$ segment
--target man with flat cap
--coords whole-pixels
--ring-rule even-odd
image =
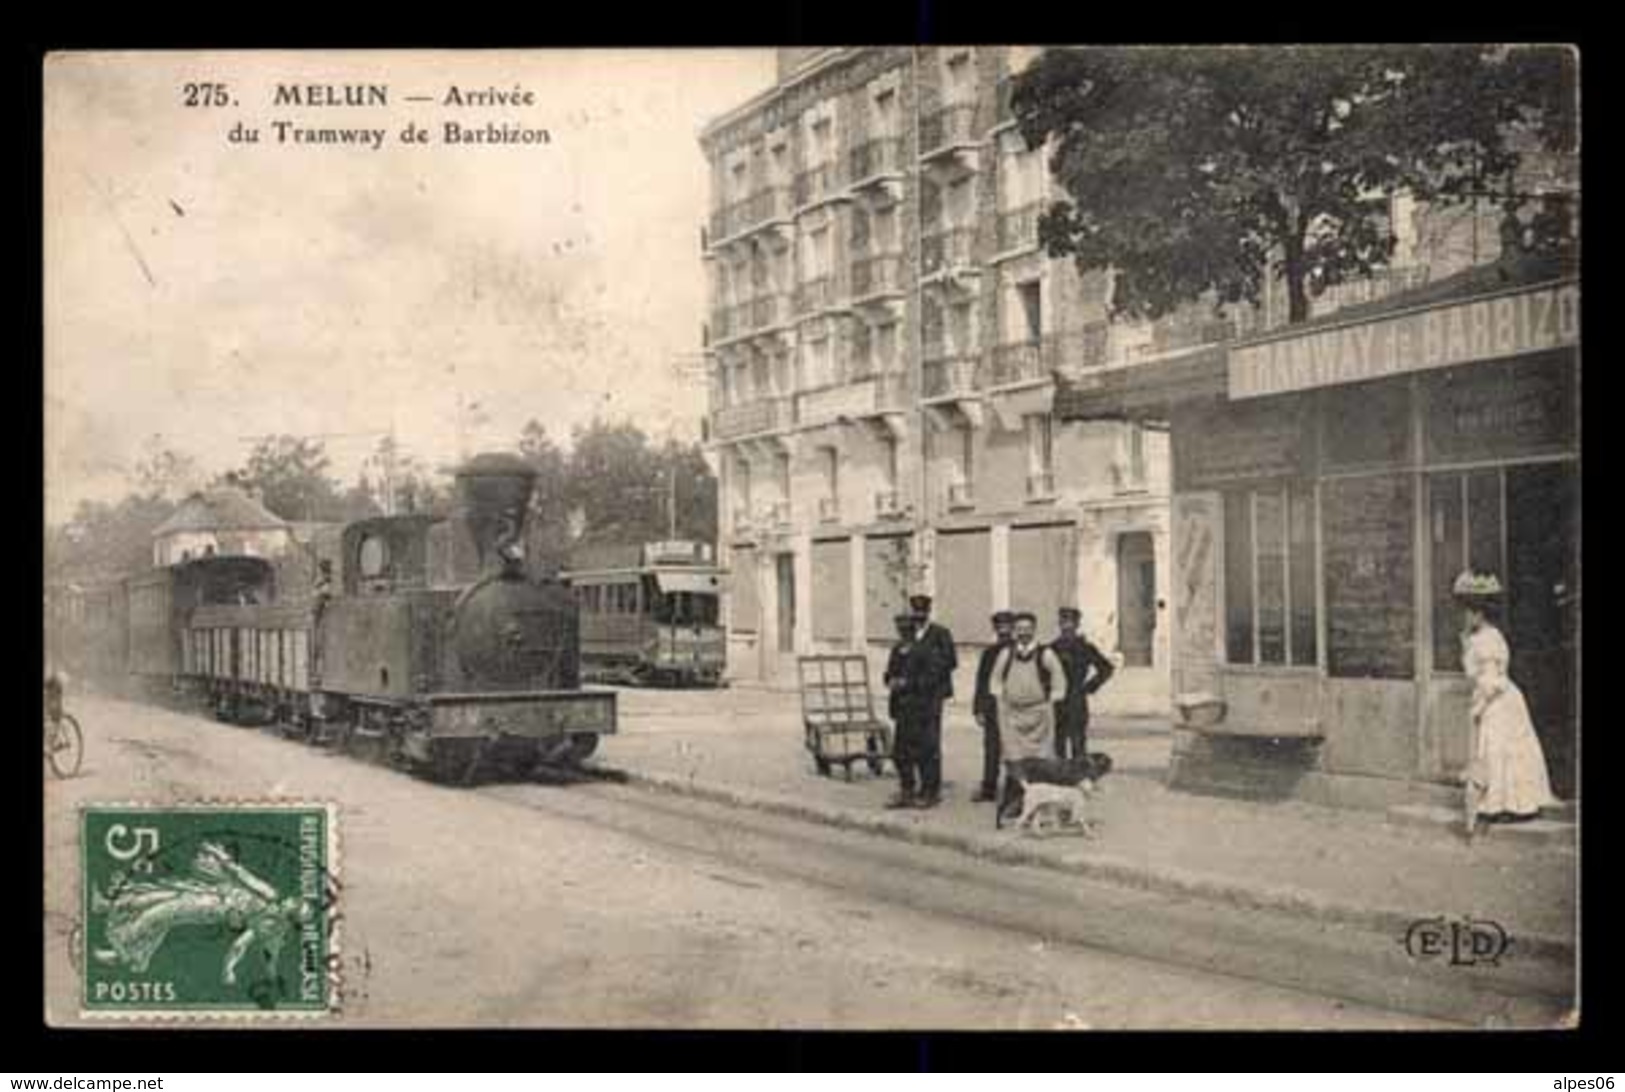
[[[921,793],[916,806],[930,808],[940,802],[941,778],[941,724],[943,703],[953,696],[953,675],[958,665],[953,636],[947,628],[931,619],[932,599],[925,595],[915,595],[908,600],[915,624],[916,638],[923,658],[924,676],[922,680],[920,729],[921,749]]]
[[[1058,759],[1087,757],[1086,736],[1089,719],[1088,696],[1099,690],[1114,675],[1114,666],[1098,648],[1080,634],[1081,612],[1074,607],[1061,607],[1058,616],[1060,635],[1050,646],[1062,663],[1066,676],[1066,693],[1055,705],[1055,754]]]
[[[993,693],[992,682],[993,668],[1000,652],[1013,641],[1014,616],[1010,611],[1002,610],[994,613],[991,619],[995,641],[983,650],[978,663],[972,713],[983,734],[983,770],[980,786],[973,798],[974,802],[996,801],[1001,763],[1000,733],[997,701]]]

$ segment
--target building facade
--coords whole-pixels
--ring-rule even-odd
[[[712,209],[701,234],[713,303],[705,337],[712,386],[707,438],[720,484],[722,554],[731,576],[725,612],[733,678],[790,683],[797,654],[860,649],[882,664],[893,616],[913,590],[934,594],[940,618],[966,646],[987,639],[989,614],[998,608],[1033,609],[1049,632],[1060,605],[1081,607],[1086,631],[1121,665],[1117,679],[1100,697],[1106,711],[1166,711],[1169,692],[1169,484],[1167,430],[1124,421],[1059,422],[1051,412],[1056,373],[1077,375],[1151,359],[1233,333],[1200,309],[1154,325],[1108,322],[1110,279],[1041,253],[1035,229],[1052,191],[1043,150],[1028,150],[1007,108],[1010,79],[1036,51],[1011,47],[782,50],[777,85],[706,127],[701,142],[711,168]],[[962,655],[965,694],[974,656]]]
[[[217,554],[273,558],[283,555],[295,541],[293,526],[268,510],[257,500],[232,485],[193,493],[183,500],[172,515],[153,532],[153,557],[155,566],[164,567],[188,560]]]

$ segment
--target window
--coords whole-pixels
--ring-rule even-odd
[[[1017,340],[1027,342],[1036,342],[1040,339],[1042,327],[1042,305],[1041,282],[1035,280],[1016,285],[1016,298],[1019,305],[1018,309]]]
[[[895,206],[888,206],[876,209],[871,215],[870,242],[873,251],[877,253],[894,252],[897,248],[897,218]]]
[[[970,177],[962,177],[950,183],[947,189],[945,207],[947,221],[950,226],[966,226],[971,222],[972,214],[973,191]]]
[[[877,93],[872,100],[873,106],[872,117],[873,135],[878,138],[895,136],[897,132],[897,96],[895,90],[888,88]]]
[[[1296,484],[1226,492],[1224,499],[1225,533],[1225,604],[1226,659],[1229,663],[1304,666],[1319,663],[1315,571],[1315,526],[1313,485]]]
[[[360,575],[367,579],[377,579],[386,575],[389,561],[388,544],[382,536],[371,535],[364,538],[360,544],[358,562]]]
[[[897,359],[897,323],[888,322],[872,327],[871,350],[877,371],[885,372],[891,370]]]
[[[833,129],[831,121],[825,117],[813,122],[810,127],[811,143],[808,159],[810,164],[816,166],[828,163],[832,157],[833,147]]]
[[[1053,471],[1053,450],[1052,417],[1048,414],[1032,414],[1023,417],[1027,440],[1028,460],[1028,474],[1035,477],[1050,475]]]
[[[1502,548],[1504,523],[1501,471],[1495,468],[1462,473],[1429,474],[1427,481],[1430,544],[1432,557],[1433,666],[1435,671],[1459,671],[1461,666],[1460,612],[1451,595],[1455,578],[1463,569],[1495,573],[1507,580]]]
[[[839,465],[840,457],[838,449],[833,446],[822,449],[826,495],[832,505],[838,502],[839,494]]]
[[[899,443],[895,437],[889,436],[882,441],[883,451],[882,465],[884,484],[888,492],[896,490],[899,478]]]
[[[830,344],[828,335],[809,338],[805,345],[805,350],[802,387],[806,389],[814,389],[828,385],[831,381],[830,370]]]
[[[943,94],[945,105],[950,106],[968,104],[971,100],[971,68],[970,53],[963,51],[947,55],[944,70]]]

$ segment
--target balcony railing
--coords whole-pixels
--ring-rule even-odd
[[[795,311],[799,316],[832,307],[838,297],[839,285],[835,277],[827,274],[809,280],[797,286],[795,293]]]
[[[883,294],[903,292],[903,260],[900,252],[887,252],[860,257],[852,263],[852,289],[854,298],[860,299]]]
[[[837,497],[829,496],[818,498],[818,517],[820,522],[827,523],[835,523],[840,521],[840,505]]]
[[[761,512],[761,521],[764,526],[781,528],[789,526],[791,521],[790,505],[788,501],[780,501],[763,505]]]
[[[951,227],[944,229],[939,229],[922,237],[922,265],[927,276],[949,269],[969,267],[972,263],[971,259],[974,231],[968,227]]]
[[[922,157],[931,155],[952,147],[977,143],[978,137],[974,130],[975,107],[970,104],[954,104],[942,108],[926,116],[920,124],[920,145]]]
[[[898,492],[894,490],[875,492],[874,499],[875,518],[880,519],[890,519],[899,518],[903,515]]]
[[[824,163],[796,174],[793,185],[792,202],[794,207],[801,208],[818,202],[826,198],[837,195],[841,183],[837,167],[831,163]]]
[[[788,293],[769,291],[758,296],[750,302],[749,317],[749,330],[754,331],[770,328],[788,321],[790,310]]]
[[[1029,474],[1026,480],[1026,492],[1028,500],[1038,500],[1054,498],[1056,492],[1055,485],[1055,476],[1053,471],[1043,471]]]
[[[997,248],[1001,253],[1033,248],[1038,244],[1038,221],[1043,207],[1041,202],[1032,202],[999,214],[997,220]]]
[[[978,356],[973,353],[954,353],[943,351],[933,352],[928,348],[922,366],[923,397],[936,398],[972,392],[980,389],[981,379]]]
[[[870,139],[852,148],[850,154],[850,176],[852,184],[860,184],[873,178],[901,172],[903,140],[899,137],[887,136]]]
[[[1042,340],[1036,338],[1028,340],[995,346],[990,354],[988,384],[994,387],[1042,379],[1046,374]]]
[[[790,191],[787,186],[778,185],[766,187],[711,213],[707,242],[714,246],[767,223],[788,219],[790,208]]]
[[[973,508],[975,503],[972,482],[955,482],[949,484],[947,488],[947,506],[949,510],[960,510]]]
[[[714,414],[713,434],[720,440],[772,430],[780,425],[779,403],[776,399],[764,398],[719,409]]]

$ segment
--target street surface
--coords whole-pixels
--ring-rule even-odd
[[[1307,952],[1334,961],[1360,958],[1359,944],[1320,926],[1260,922],[1259,915],[1078,880],[622,785],[438,787],[374,765],[197,716],[78,694],[69,700],[87,735],[87,757],[80,778],[46,784],[47,1012],[53,1025],[78,1022],[74,935],[78,913],[77,806],[86,802],[280,796],[339,802],[346,1025],[638,1027],[1077,1029],[1164,1028],[1411,1028],[1446,1024],[1259,980],[1302,982]],[[635,714],[622,727],[630,736],[641,731]],[[599,756],[613,766],[615,740]]]

